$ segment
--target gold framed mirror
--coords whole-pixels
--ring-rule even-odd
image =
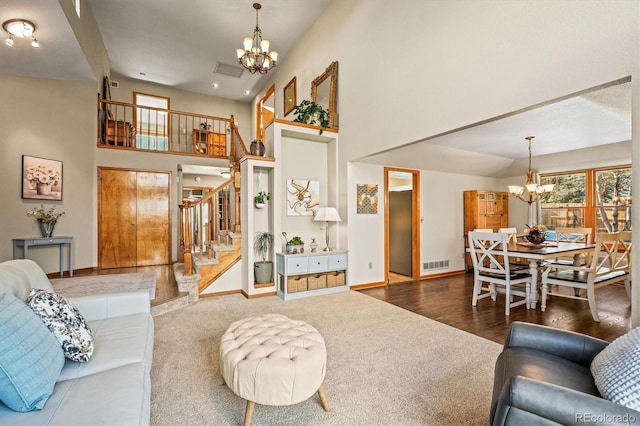
[[[329,124],[327,128],[338,129],[337,89],[338,67],[338,61],[333,61],[324,72],[312,81],[311,86],[311,100],[321,106],[328,111]]]

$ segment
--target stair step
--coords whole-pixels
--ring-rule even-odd
[[[179,309],[185,307],[189,305],[188,297],[188,293],[180,293],[179,296],[168,300],[160,304],[151,307],[151,312],[152,316],[156,316]]]

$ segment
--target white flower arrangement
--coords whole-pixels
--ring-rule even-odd
[[[34,189],[38,184],[49,184],[53,186],[56,186],[60,184],[61,177],[59,172],[52,167],[43,165],[41,165],[27,167],[26,172],[26,179]]]

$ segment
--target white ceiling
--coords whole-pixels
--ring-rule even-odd
[[[214,74],[216,64],[238,65],[234,49],[240,47],[243,37],[251,35],[255,24],[255,12],[252,6],[253,0],[88,0],[110,57],[112,72],[128,77],[171,86],[180,89],[249,103],[269,77],[243,72],[240,78]],[[470,174],[495,175],[495,169],[505,169],[516,159],[526,158],[528,154],[526,136],[533,135],[532,151],[534,156],[631,140],[631,83],[627,83],[603,88],[470,126],[370,157],[365,161],[411,167],[411,159],[427,157],[433,170],[453,171],[461,169]],[[69,80],[96,80],[57,0],[0,0],[0,22],[14,18],[24,18],[34,21],[37,26],[35,35],[41,43],[41,49],[32,49],[27,42],[17,44],[12,48],[0,44],[0,73]],[[328,0],[263,0],[258,20],[263,35],[280,54],[280,61],[322,12]],[[458,164],[455,168],[451,160],[452,154]],[[217,89],[211,86],[215,81],[220,85]]]

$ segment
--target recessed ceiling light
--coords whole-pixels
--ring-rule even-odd
[[[213,84],[212,82],[212,86],[215,88],[218,88],[219,84],[218,86],[218,83],[214,82]]]
[[[245,94],[248,95],[252,92],[249,90],[245,90]]]

